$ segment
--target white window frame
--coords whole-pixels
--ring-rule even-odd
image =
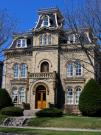
[[[75,76],[82,76],[82,67],[80,63],[81,62],[77,62],[76,64],[75,71]]]
[[[12,95],[11,93],[12,101],[15,105],[16,104],[18,103],[18,91],[16,87],[13,87],[12,90]],[[14,101],[16,97],[16,102],[14,102]]]
[[[42,22],[41,27],[49,27],[50,25],[50,19],[48,15],[44,17]],[[45,20],[47,17],[47,25],[45,25]]]
[[[81,92],[81,88],[79,87],[78,86],[75,90],[75,105],[78,105],[79,103],[79,99]]]
[[[20,87],[18,91],[18,103],[20,104],[24,102],[25,102],[25,91],[24,87]]]
[[[26,48],[27,46],[27,39],[18,39],[16,43],[16,47],[19,48]],[[24,46],[23,44],[24,41]]]
[[[68,34],[68,39],[67,43],[69,44],[73,44],[72,43],[74,44],[76,42],[76,38],[75,34],[70,34],[69,36]],[[71,43],[71,39],[72,37],[72,41]]]
[[[73,105],[74,102],[73,89],[72,87],[68,87],[66,91],[66,104],[71,105]]]
[[[14,79],[20,78],[19,77],[19,63],[18,65],[17,63],[13,65],[13,75]],[[16,67],[15,68],[15,66],[16,66]]]
[[[67,72],[67,77],[72,77],[74,73],[73,72],[73,63],[68,63],[67,66],[67,70],[66,68]],[[72,67],[69,67],[70,66]]]
[[[27,65],[24,63],[23,62],[20,66],[20,77],[22,78],[26,78],[27,76]]]
[[[48,45],[51,45],[52,43],[52,35],[50,33],[48,36]]]

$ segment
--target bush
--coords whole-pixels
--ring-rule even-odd
[[[8,107],[1,109],[1,113],[2,115],[15,116],[23,116],[23,109],[19,107]]]
[[[7,89],[0,89],[0,109],[5,108],[3,107],[13,106],[12,100],[7,91],[5,90]]]
[[[89,80],[87,84],[85,86],[82,92],[81,93],[79,101],[79,109],[84,116],[101,116],[101,91],[100,87],[96,82],[94,79],[90,79],[92,80]]]
[[[62,110],[55,108],[46,108],[42,110],[41,110],[37,112],[36,111],[36,116],[41,117],[61,117],[63,114]]]
[[[30,104],[28,103],[23,103],[25,102],[22,103],[23,105],[24,110],[30,110]]]

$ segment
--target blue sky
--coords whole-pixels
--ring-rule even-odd
[[[10,16],[14,17],[17,21],[17,30],[20,31],[26,31],[30,29],[35,26],[35,22],[36,22],[38,17],[37,14],[37,10],[42,8],[57,7],[63,12],[61,13],[63,13],[67,5],[68,7],[68,4],[70,8],[72,8],[78,6],[78,4],[81,4],[82,6],[82,1],[84,0],[72,0],[73,2],[71,5],[71,0],[0,0],[0,9],[7,9],[8,13],[9,11]]]

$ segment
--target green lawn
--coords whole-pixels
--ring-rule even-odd
[[[62,127],[66,128],[64,127],[71,128],[86,128],[97,129],[101,129],[101,118],[89,117],[72,116],[71,116],[62,116],[64,117],[54,118],[32,118],[28,123],[27,122],[28,126],[32,126],[47,127]]]
[[[85,135],[101,135],[101,133],[99,132],[95,133],[93,132],[77,132],[73,131],[75,132],[69,131],[55,131],[41,130],[28,129],[24,129],[12,128],[0,128],[0,132],[2,132],[9,133],[7,132],[12,133],[26,134],[35,135],[82,135],[80,134]]]

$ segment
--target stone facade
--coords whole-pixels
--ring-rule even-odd
[[[41,108],[45,108],[53,106],[56,106],[61,108],[65,108],[65,111],[74,113],[78,112],[77,106],[78,102],[78,98],[86,82],[91,78],[95,78],[95,59],[97,59],[94,52],[95,44],[92,44],[90,38],[91,33],[89,29],[82,29],[84,36],[84,40],[85,38],[84,44],[85,48],[89,50],[89,57],[82,48],[79,41],[76,41],[76,34],[74,34],[68,30],[64,30],[63,25],[63,17],[58,9],[44,9],[38,11],[39,17],[37,24],[31,31],[24,33],[14,35],[12,43],[9,48],[5,51],[5,55],[4,70],[5,76],[3,79],[3,88],[6,88],[11,96],[13,101],[17,105],[21,105],[22,102],[29,103],[31,110]],[[94,66],[94,68],[90,62],[90,59]],[[70,34],[72,37],[71,39]]]

